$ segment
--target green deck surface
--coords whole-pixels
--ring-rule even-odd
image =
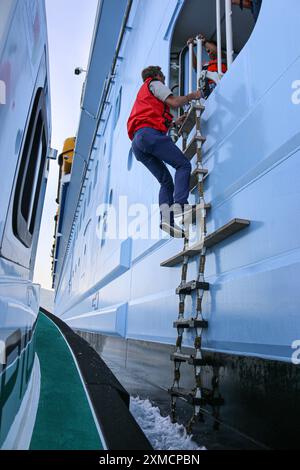
[[[71,352],[62,334],[53,323],[44,314],[40,313],[37,326],[36,337],[36,351],[40,362],[41,372],[41,390],[38,411],[30,448],[32,450],[102,450],[103,448],[93,417],[83,385]]]

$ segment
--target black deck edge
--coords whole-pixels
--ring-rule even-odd
[[[129,410],[130,396],[95,350],[82,338],[77,334],[63,321],[40,306],[40,311],[55,323],[65,338],[75,357],[87,390],[93,407],[94,412],[106,443],[108,450],[153,450],[151,445]]]

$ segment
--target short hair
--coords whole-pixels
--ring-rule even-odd
[[[144,83],[148,78],[155,78],[155,77],[163,75],[163,73],[161,67],[157,66],[149,66],[143,70],[142,73],[142,78]]]
[[[217,46],[217,42],[214,40],[207,40],[206,39],[205,44],[208,43],[213,44],[216,48]]]

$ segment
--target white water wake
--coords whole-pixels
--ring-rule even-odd
[[[130,406],[130,410],[135,419],[152,445],[155,450],[206,450],[204,447],[200,447],[192,440],[192,436],[188,435],[183,425],[175,424],[171,422],[170,417],[165,417],[161,416],[159,408],[152,405],[150,401],[137,398],[131,397]]]

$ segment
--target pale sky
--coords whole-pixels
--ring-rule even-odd
[[[50,78],[52,113],[52,147],[61,152],[65,138],[77,135],[80,112],[80,100],[84,75],[74,76],[74,69],[79,66],[86,69],[88,61],[98,1],[96,0],[46,0],[50,62]],[[51,265],[50,254],[53,242],[54,226],[54,218],[57,208],[55,201],[57,190],[58,166],[57,162],[51,161],[51,166],[42,222],[36,263],[34,281],[41,284],[46,289],[51,289]]]

